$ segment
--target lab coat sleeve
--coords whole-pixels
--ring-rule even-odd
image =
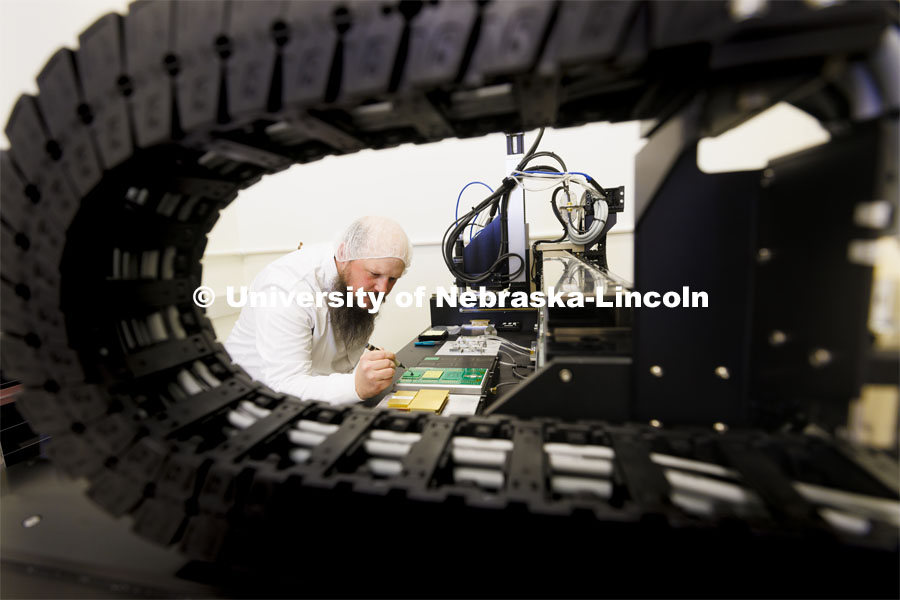
[[[315,319],[315,307],[302,307],[293,302],[288,307],[257,307],[257,324],[256,349],[262,361],[262,375],[265,383],[275,391],[289,394],[304,400],[315,400],[338,404],[352,403],[361,401],[355,390],[354,374],[312,375],[312,352]]]

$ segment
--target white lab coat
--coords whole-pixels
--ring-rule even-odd
[[[358,402],[362,399],[356,394],[353,373],[365,346],[348,349],[342,340],[336,339],[329,319],[327,306],[302,307],[293,301],[286,307],[251,307],[249,293],[240,315],[224,346],[234,361],[245,369],[250,376],[276,391],[290,394],[304,400],[317,400],[337,404]],[[310,293],[314,298],[317,291],[329,291],[337,274],[333,249],[330,244],[308,245],[276,260],[264,268],[251,284],[250,292],[278,290],[286,295],[293,291]]]

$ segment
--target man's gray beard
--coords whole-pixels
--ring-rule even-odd
[[[374,320],[378,313],[369,313],[367,308],[355,305],[356,297],[354,297],[354,306],[350,307],[346,306],[334,307],[328,304],[328,312],[331,323],[335,331],[335,338],[342,340],[348,349],[364,345],[369,339],[374,329]],[[339,272],[330,291],[339,292],[346,300],[347,288],[347,283]]]

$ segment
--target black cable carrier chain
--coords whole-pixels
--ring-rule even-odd
[[[60,49],[38,76],[39,95],[20,98],[5,128],[12,147],[2,153],[3,367],[27,386],[22,412],[37,429],[53,435],[48,452],[63,471],[92,479],[89,496],[113,515],[133,514],[135,532],[160,544],[178,544],[189,557],[275,572],[296,558],[339,557],[344,536],[408,553],[400,538],[422,531],[435,543],[447,538],[492,547],[491,566],[527,585],[530,569],[556,569],[583,583],[594,582],[593,547],[656,558],[662,590],[688,561],[677,557],[704,550],[706,573],[741,571],[707,551],[713,545],[767,553],[769,564],[808,552],[801,564],[827,568],[862,564],[869,573],[896,562],[897,540],[878,526],[852,542],[833,531],[791,484],[791,462],[775,460],[776,453],[807,461],[817,476],[838,454],[826,441],[800,435],[655,429],[646,426],[490,417],[413,417],[363,408],[337,408],[270,393],[230,362],[206,318],[187,295],[199,281],[205,235],[238,190],[292,164],[373,148],[551,126],[642,119],[662,124],[692,96],[703,96],[702,131],[714,136],[750,114],[733,101],[732,79],[763,90],[818,76],[832,59],[873,53],[885,28],[897,25],[895,4],[857,1],[818,9],[801,2],[770,2],[766,13],[745,19],[732,18],[727,2],[199,2],[135,2],[126,16],[107,14],[81,35],[78,50]],[[650,454],[658,447],[688,447],[678,454],[712,453],[763,499],[763,512],[752,518],[691,516],[669,502],[671,487]],[[545,440],[609,445],[615,452],[611,499],[562,495],[549,488]],[[459,435],[513,440],[500,489],[489,491],[449,479],[451,437]],[[363,439],[377,427],[422,433],[395,477],[376,477],[358,466]],[[299,418],[339,425],[302,465],[291,463],[285,436]],[[220,384],[186,398],[154,397],[198,361],[217,371]],[[245,400],[272,411],[244,431],[225,436],[226,413]],[[123,321],[138,335],[152,314],[163,314],[166,334],[148,344],[125,342]],[[326,581],[342,573],[337,564],[322,560],[295,580]],[[361,589],[377,580],[378,568],[356,565]],[[878,473],[878,465],[844,458],[843,469]],[[619,572],[611,587],[621,591],[636,568]],[[425,584],[424,574],[409,573],[407,585]],[[555,589],[544,579],[530,593]]]

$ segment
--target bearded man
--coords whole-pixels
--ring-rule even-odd
[[[276,391],[289,394],[304,400],[316,400],[339,404],[358,402],[376,396],[390,386],[395,373],[394,353],[380,350],[363,352],[373,329],[378,307],[410,265],[412,251],[408,238],[398,223],[383,217],[361,217],[350,225],[336,244],[307,245],[267,265],[253,281],[249,298],[267,295],[267,306],[245,305],[225,345],[233,360],[247,371],[250,376]],[[340,307],[333,299],[341,297]]]

